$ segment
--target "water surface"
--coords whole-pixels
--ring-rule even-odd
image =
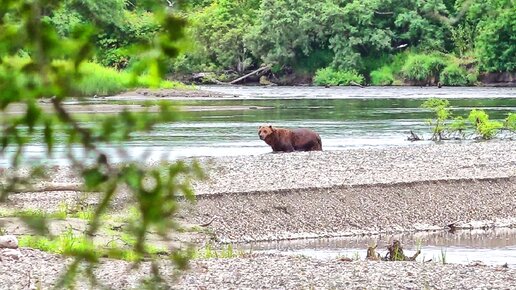
[[[183,115],[179,122],[158,125],[151,133],[132,134],[132,139],[119,146],[129,151],[129,156],[134,159],[169,160],[182,157],[263,154],[272,150],[258,138],[257,131],[258,126],[265,124],[289,128],[306,127],[314,129],[322,136],[323,150],[342,150],[347,148],[393,146],[415,146],[430,143],[406,141],[411,130],[426,138],[431,137],[430,128],[426,122],[433,115],[419,106],[429,97],[449,98],[454,116],[465,115],[471,108],[485,109],[493,119],[503,119],[510,112],[516,112],[516,88],[444,88],[440,89],[433,87],[336,87],[332,88],[316,87],[247,87],[209,86],[200,88],[221,93],[229,97],[174,99],[174,103],[179,106],[210,108],[210,110],[197,110]],[[26,155],[37,158],[44,155],[46,149],[42,146],[43,134],[35,136],[26,149]],[[138,103],[147,98],[125,96],[91,100],[97,103]],[[56,153],[50,161],[60,163],[64,162],[63,154],[64,150],[58,137]],[[115,162],[121,160],[116,148],[110,145],[102,146]],[[0,157],[0,165],[6,166],[8,160]],[[76,154],[81,155],[80,149]]]
[[[255,252],[270,253],[276,253],[288,255],[302,255],[320,259],[336,259],[340,257],[346,257],[354,259],[365,259],[368,247],[377,244],[377,252],[383,257],[387,252],[386,247],[394,240],[400,240],[406,256],[413,256],[418,248],[422,252],[415,261],[429,261],[450,263],[469,264],[475,261],[479,261],[486,265],[500,266],[506,263],[508,267],[516,268],[516,229],[492,229],[490,230],[475,230],[459,231],[452,233],[446,231],[434,232],[422,232],[414,234],[381,235],[361,236],[342,238],[301,240],[266,243],[258,243],[243,245],[247,249],[251,249]]]

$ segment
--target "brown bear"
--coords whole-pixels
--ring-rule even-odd
[[[310,129],[302,128],[292,130],[283,128],[278,128],[270,126],[260,126],[258,132],[260,139],[266,142],[273,150],[273,152],[282,152],[305,151],[322,151],[322,143],[319,134]]]

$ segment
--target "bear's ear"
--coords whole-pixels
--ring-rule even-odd
[[[269,127],[272,131],[273,129],[272,125],[269,125]]]

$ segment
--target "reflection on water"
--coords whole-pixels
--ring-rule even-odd
[[[441,262],[444,256],[446,263],[453,263],[468,264],[474,261],[480,261],[487,265],[502,265],[507,263],[509,267],[516,268],[516,229],[493,229],[491,230],[476,230],[458,231],[454,233],[444,231],[434,232],[421,232],[413,234],[381,235],[364,236],[340,238],[287,241],[268,243],[256,243],[244,245],[242,247],[252,248],[254,252],[277,253],[292,255],[302,255],[324,259],[334,259],[338,257],[358,257],[365,259],[367,247],[376,244],[378,252],[383,256],[387,253],[386,248],[389,243],[396,239],[401,241],[407,256],[412,256],[419,247],[422,252],[417,261],[429,260]]]
[[[427,138],[431,135],[429,126],[425,122],[431,117],[431,113],[419,107],[426,98],[433,97],[449,98],[453,109],[453,114],[465,116],[468,109],[475,108],[484,108],[493,119],[503,119],[510,112],[516,111],[516,88],[429,88],[385,87],[352,88],[340,87],[335,88],[309,87],[204,87],[227,95],[242,94],[241,98],[182,99],[174,101],[176,105],[220,108],[220,110],[204,110],[191,112],[182,116],[179,122],[158,125],[152,132],[143,134],[133,134],[131,140],[121,145],[128,150],[131,157],[136,159],[147,156],[153,160],[168,160],[182,157],[201,156],[218,156],[260,154],[270,152],[270,148],[257,137],[257,127],[263,124],[270,124],[283,127],[308,127],[318,131],[322,138],[324,150],[339,150],[356,147],[387,146],[410,146],[428,144],[424,142],[412,143],[406,140],[410,129]],[[30,143],[26,151],[30,156],[39,157],[44,155],[45,149],[42,145],[43,133],[40,127],[39,133]],[[123,102],[137,103],[138,99],[128,96],[114,98],[94,99],[97,104],[104,102],[115,104]],[[52,160],[59,163],[64,161],[63,148],[59,146],[61,138],[58,133],[56,153]],[[116,153],[116,147],[103,147],[115,162],[122,158]],[[224,110],[228,105],[248,108],[259,107],[267,107],[267,109]],[[0,156],[0,166],[4,166],[8,163],[5,157]],[[8,147],[8,154],[14,150]]]

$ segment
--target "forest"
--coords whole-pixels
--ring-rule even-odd
[[[374,85],[424,85],[440,83],[444,85],[475,85],[482,74],[512,72],[516,70],[516,19],[514,0],[386,0],[277,1],[272,0],[194,0],[175,4],[170,1],[157,1],[164,8],[172,4],[185,22],[184,38],[179,41],[179,54],[177,58],[161,59],[160,67],[173,78],[184,80],[193,73],[204,72],[210,73],[210,80],[226,81],[263,66],[270,66],[269,78],[280,84],[314,83],[321,85],[347,85],[353,82]],[[57,9],[44,11],[46,23],[55,27],[61,38],[73,37],[77,24],[92,23],[97,29],[92,40],[95,51],[93,62],[118,69],[130,70],[137,67],[138,59],[134,52],[135,47],[153,39],[160,27],[152,11],[156,1],[93,0],[67,0]],[[14,25],[18,19],[12,18]]]

